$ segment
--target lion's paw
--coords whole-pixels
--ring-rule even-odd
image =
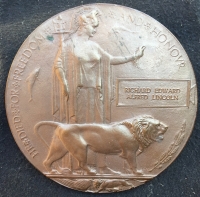
[[[137,170],[132,172],[134,173],[132,174],[139,176],[143,175],[143,171],[141,170]]]
[[[83,174],[88,175],[96,175],[96,171],[90,170],[91,171],[87,171]]]
[[[86,175],[91,175],[92,176],[96,175],[96,172],[87,172]]]
[[[50,174],[61,174],[58,170],[52,169],[50,172]]]

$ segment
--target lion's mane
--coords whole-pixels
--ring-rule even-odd
[[[153,140],[151,138],[152,127],[155,125],[159,124],[159,121],[154,119],[152,116],[144,115],[146,116],[140,116],[135,118],[131,121],[125,121],[120,124],[127,126],[126,127],[130,129],[131,132],[135,137],[141,146],[144,148],[148,147],[152,142]]]

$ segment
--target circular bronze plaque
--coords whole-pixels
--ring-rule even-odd
[[[71,9],[63,12],[49,19],[40,26],[28,37],[19,50],[12,64],[7,82],[6,95],[6,105],[8,120],[14,137],[21,150],[30,162],[46,176],[63,185],[81,191],[105,193],[126,190],[140,185],[156,176],[168,166],[178,155],[183,148],[191,133],[194,123],[197,106],[197,88],[192,66],[186,53],[181,45],[173,35],[167,29],[154,19],[136,10],[120,6],[108,4],[92,4]]]

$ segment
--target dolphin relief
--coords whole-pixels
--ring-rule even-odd
[[[33,100],[32,95],[33,86],[34,86],[36,79],[38,79],[38,76],[40,71],[40,67],[38,68],[37,68],[30,73],[30,74],[26,79],[28,89],[30,96],[29,102]]]

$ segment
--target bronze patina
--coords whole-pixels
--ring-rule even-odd
[[[64,11],[46,21],[40,26],[28,37],[19,50],[11,67],[7,82],[6,93],[6,106],[8,119],[12,133],[20,149],[31,163],[46,176],[59,183],[70,188],[82,191],[103,193],[121,191],[136,187],[153,178],[169,166],[183,148],[191,133],[196,115],[197,103],[197,91],[195,78],[189,58],[181,45],[169,30],[148,15],[133,9],[121,6],[108,4],[91,4]]]

